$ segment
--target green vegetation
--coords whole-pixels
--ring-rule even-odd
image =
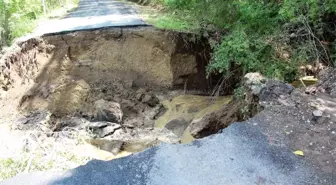
[[[38,20],[44,17],[51,16],[61,10],[73,8],[77,3],[78,5],[79,0],[0,0],[0,47],[10,45],[11,41],[16,38],[24,35],[32,31],[37,25],[37,20]]]
[[[49,170],[60,171],[70,169],[86,163],[91,160],[89,148],[86,147],[85,136],[75,131],[68,131],[70,132],[57,133],[52,137],[48,137],[43,133],[33,132],[29,135],[24,136],[24,140],[14,132],[6,134],[0,136],[0,141],[9,142],[0,146],[0,150],[2,151],[0,158],[0,181],[13,177],[20,173],[25,172],[44,171]],[[88,155],[83,154],[82,150],[86,151]],[[14,146],[10,145],[14,142]],[[16,147],[20,145],[20,149]],[[39,137],[38,134],[42,134]]]
[[[66,152],[61,153],[57,153],[53,156],[48,156],[44,153],[37,153],[31,154],[25,151],[24,150],[19,158],[12,158],[0,159],[0,169],[2,169],[0,172],[0,181],[13,177],[22,172],[44,171],[53,169],[54,170],[66,170],[77,167],[80,164],[84,164],[90,159],[81,157],[77,157]]]
[[[164,7],[164,16],[160,16],[153,22],[157,27],[177,30],[192,31],[198,30],[201,34],[209,36],[212,40],[213,54],[212,61],[208,68],[208,73],[219,73],[229,76],[231,75],[231,66],[240,66],[245,73],[250,72],[260,72],[268,77],[275,78],[289,82],[294,80],[300,75],[298,71],[299,66],[310,64],[314,67],[322,64],[331,66],[335,65],[336,53],[336,24],[334,23],[336,18],[336,0],[283,0],[281,1],[271,0],[164,0],[153,0],[152,4],[158,5]]]

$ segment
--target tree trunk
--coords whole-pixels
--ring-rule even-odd
[[[47,8],[45,0],[42,0],[43,8],[44,14],[46,17],[47,12]]]
[[[4,9],[4,11],[5,13],[3,27],[4,31],[3,35],[3,39],[5,46],[8,46],[10,43],[10,30],[9,26],[10,12],[7,6],[5,4]]]

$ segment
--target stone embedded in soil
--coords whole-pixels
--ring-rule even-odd
[[[292,85],[284,83],[284,82],[269,80],[267,82],[265,87],[261,89],[259,97],[260,101],[270,101],[274,100],[278,98],[282,95],[287,95],[291,94],[292,91],[293,93],[294,88]]]
[[[314,110],[312,114],[313,114],[315,120],[321,118],[323,114],[324,113],[320,110]]]
[[[90,123],[87,119],[80,117],[64,117],[66,118],[61,118],[61,119],[56,121],[56,124],[54,126],[53,131],[59,131],[63,129],[64,128],[68,127],[75,128],[79,130],[86,128],[84,127]]]
[[[154,107],[160,103],[159,99],[154,95],[147,92],[147,90],[141,88],[137,91],[136,98],[137,100],[150,106],[150,107]]]
[[[112,123],[109,123],[109,126],[108,126],[101,128],[97,128],[93,130],[93,133],[98,135],[101,138],[105,137],[114,133],[116,130],[121,128],[121,125]]]
[[[103,100],[105,99],[101,99],[95,102],[95,120],[98,121],[107,121],[116,123],[120,123],[122,122],[123,114],[119,103],[108,101]]]
[[[88,129],[97,129],[109,126],[110,124],[110,122],[91,122],[85,127]]]
[[[166,124],[165,128],[171,131],[176,135],[179,137],[181,137],[188,126],[189,126],[190,122],[189,122],[183,118],[177,118],[179,119],[175,119],[170,121]]]
[[[247,85],[256,85],[265,83],[267,79],[259,73],[247,73],[244,77],[244,81],[245,79],[244,83]]]
[[[22,130],[39,129],[45,129],[48,127],[44,127],[50,125],[52,114],[48,111],[37,111],[25,117],[21,118],[20,118],[15,122],[12,125],[12,129]]]
[[[151,107],[153,107],[157,105],[158,103],[159,105],[159,100],[156,96],[147,94],[146,93],[142,99],[142,102],[145,103]]]
[[[246,87],[251,91],[252,95],[258,96],[263,88],[267,85],[264,84],[267,82],[267,79],[259,73],[247,73],[244,77],[244,83],[245,87]]]

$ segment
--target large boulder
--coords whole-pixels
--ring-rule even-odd
[[[120,123],[122,122],[123,114],[119,103],[108,101],[103,100],[105,99],[101,99],[97,101],[96,100],[94,107],[95,105],[95,120],[98,121],[106,121],[116,123]]]

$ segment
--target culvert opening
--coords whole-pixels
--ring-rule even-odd
[[[162,142],[171,143],[187,143],[192,141],[196,138],[202,138],[218,132],[233,122],[244,120],[256,113],[254,97],[245,96],[239,100],[230,95],[239,78],[227,80],[226,88],[222,88],[220,93],[227,96],[211,97],[213,90],[220,82],[218,76],[206,77],[206,67],[209,63],[211,50],[208,40],[197,35],[159,30],[148,27],[143,28],[119,28],[89,31],[82,31],[34,38],[21,43],[11,52],[4,55],[1,60],[4,64],[1,69],[0,84],[6,94],[2,99],[16,105],[21,117],[15,121],[14,127],[23,130],[35,129],[50,133],[61,132],[66,129],[84,130],[87,134],[87,141],[101,149],[110,152],[114,155],[137,152]]]

